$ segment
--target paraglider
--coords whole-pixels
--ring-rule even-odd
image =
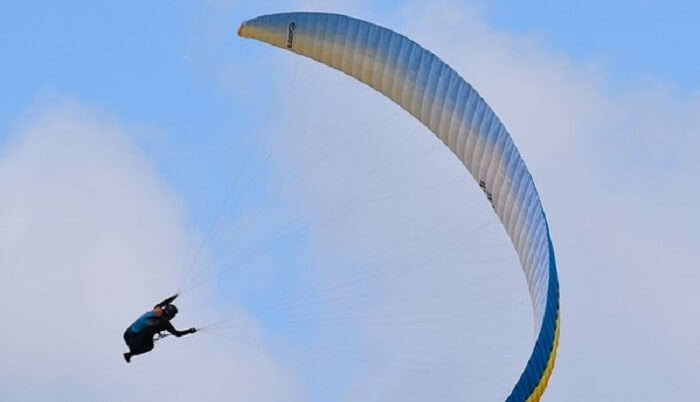
[[[179,337],[197,332],[197,328],[190,328],[184,331],[180,331],[174,328],[170,321],[177,315],[178,309],[172,302],[179,296],[176,294],[155,305],[152,310],[143,314],[126,329],[123,336],[124,340],[129,348],[129,352],[122,354],[125,360],[128,364],[133,356],[143,354],[151,351],[154,347],[154,337],[158,336],[157,340],[165,336],[160,333],[166,331],[171,334]]]
[[[477,92],[458,73],[432,53],[406,37],[387,29],[368,22],[337,14],[298,12],[262,16],[242,23],[238,31],[240,36],[259,40],[310,58],[350,75],[388,97],[424,124],[458,157],[480,186],[506,230],[517,253],[528,284],[533,306],[536,332],[534,346],[524,370],[508,397],[508,401],[538,401],[544,391],[554,366],[560,330],[559,317],[559,286],[553,247],[546,217],[532,178],[509,133],[499,119]]]

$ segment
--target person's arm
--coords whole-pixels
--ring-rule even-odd
[[[161,302],[154,306],[154,309],[158,307],[162,308],[169,304],[170,304],[178,297],[178,293],[174,295],[167,298]]]
[[[165,326],[165,330],[174,335],[177,337],[179,337],[197,332],[197,328],[190,328],[186,330],[182,331],[176,330],[170,322],[166,322]]]

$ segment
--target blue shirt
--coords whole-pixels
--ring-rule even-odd
[[[129,328],[130,331],[134,333],[140,333],[145,329],[151,326],[157,322],[160,321],[160,317],[153,311],[149,311],[141,315]]]

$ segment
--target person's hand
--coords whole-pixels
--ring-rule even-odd
[[[195,328],[190,328],[189,330],[188,328],[188,333],[192,334],[197,332],[197,329]]]

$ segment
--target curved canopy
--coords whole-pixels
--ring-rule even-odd
[[[391,99],[423,123],[462,161],[484,192],[504,226],[514,246],[526,277],[532,301],[537,331],[534,348],[523,372],[509,396],[508,401],[536,401],[541,397],[554,365],[559,335],[559,290],[554,253],[545,215],[531,176],[505,127],[479,94],[449,66],[432,53],[406,37],[380,26],[346,16],[333,14],[297,12],[261,16],[243,23],[237,32],[241,36],[256,39],[313,59],[343,72],[370,86]]]

